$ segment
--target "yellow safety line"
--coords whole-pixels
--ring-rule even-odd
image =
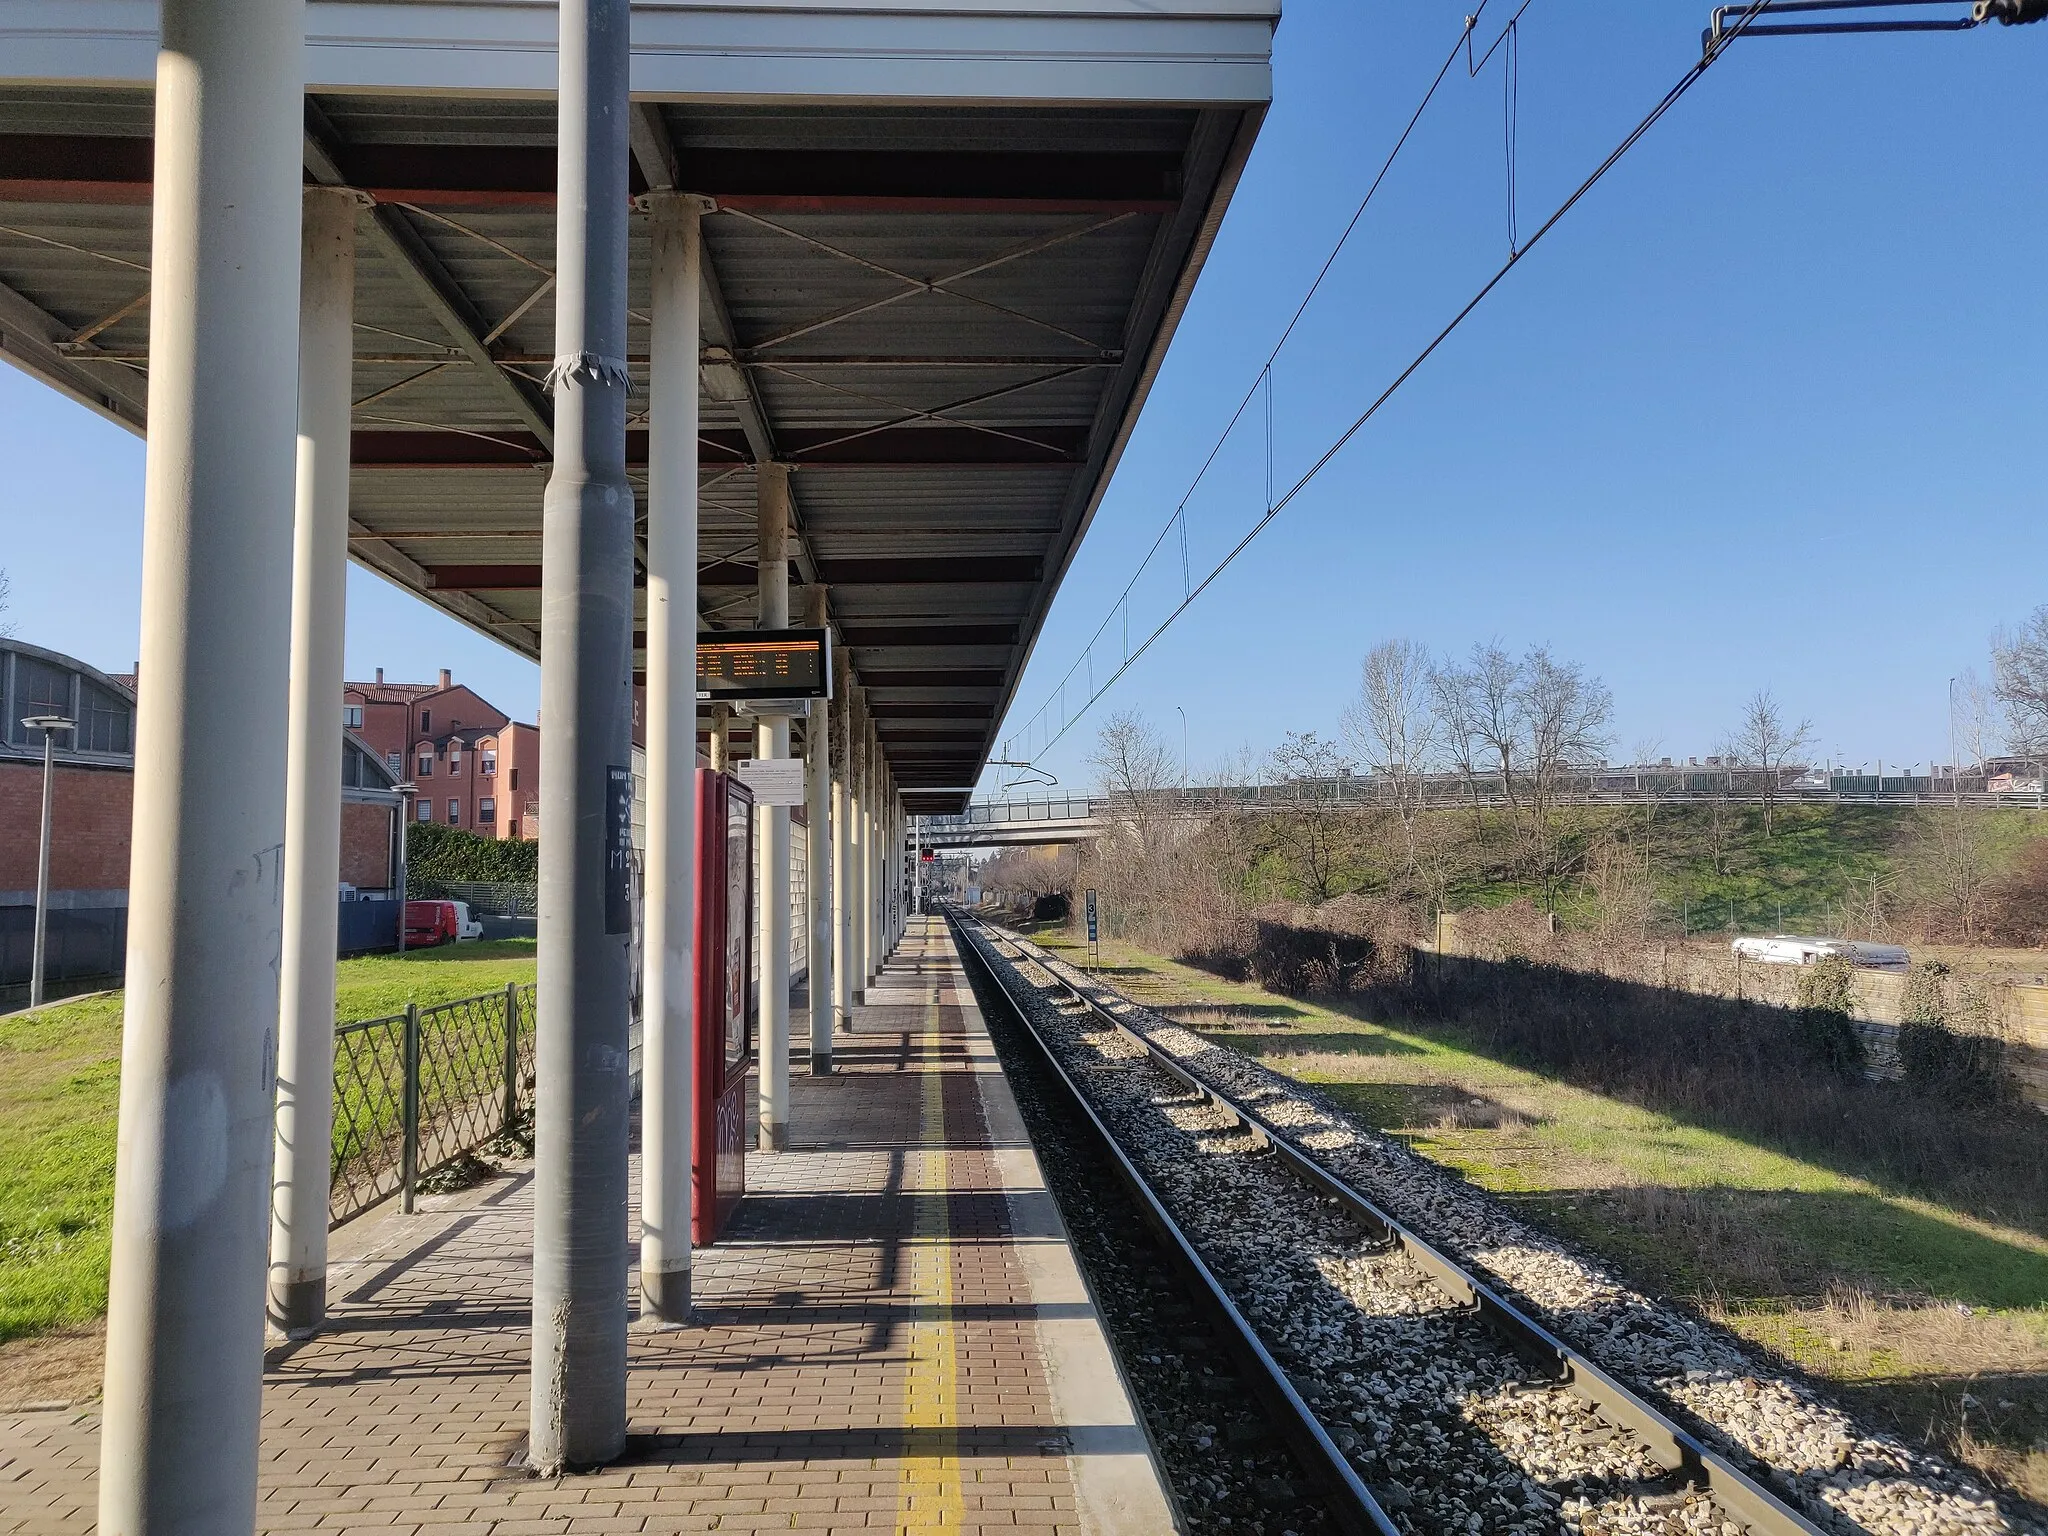
[[[897,1525],[899,1532],[958,1532],[965,1518],[959,1452],[959,1385],[957,1345],[951,1313],[953,1293],[949,1216],[945,1192],[950,1188],[939,1030],[939,990],[934,984],[925,1019],[920,1120],[921,1149],[913,1153],[915,1211],[907,1274],[915,1302],[908,1337],[909,1361],[902,1412],[904,1438]]]

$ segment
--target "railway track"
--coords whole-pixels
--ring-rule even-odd
[[[1400,1536],[1423,1532],[1582,1532],[1819,1533],[1823,1528],[1367,1197],[1239,1095],[1199,1075],[1008,936],[955,913],[955,930],[1077,1104],[1161,1240],[1210,1310],[1297,1460],[1321,1485],[1322,1505],[1342,1530]]]

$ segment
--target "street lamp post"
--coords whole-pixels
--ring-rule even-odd
[[[1949,748],[1952,801],[1955,806],[1960,807],[1959,773],[1956,754],[1956,740],[1955,677],[1951,677],[1948,682],[1949,730]]]
[[[413,800],[419,789],[415,781],[405,781],[394,786],[400,798],[396,877],[398,906],[397,921],[397,952],[403,954],[406,944],[406,906],[409,885],[408,852],[409,824],[413,818]]]
[[[47,926],[52,832],[54,754],[54,733],[59,730],[74,730],[74,721],[63,716],[53,714],[24,717],[23,726],[43,731],[44,756],[40,830],[29,1006],[36,1007],[44,1001]]]

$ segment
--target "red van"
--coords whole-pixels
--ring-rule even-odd
[[[459,917],[454,902],[440,900],[408,900],[405,904],[405,948],[431,947],[454,942],[460,937]]]

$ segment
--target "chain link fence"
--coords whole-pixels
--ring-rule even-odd
[[[330,1219],[337,1226],[396,1194],[410,1211],[418,1179],[494,1138],[530,1107],[534,1052],[534,985],[513,983],[499,991],[337,1027]]]

